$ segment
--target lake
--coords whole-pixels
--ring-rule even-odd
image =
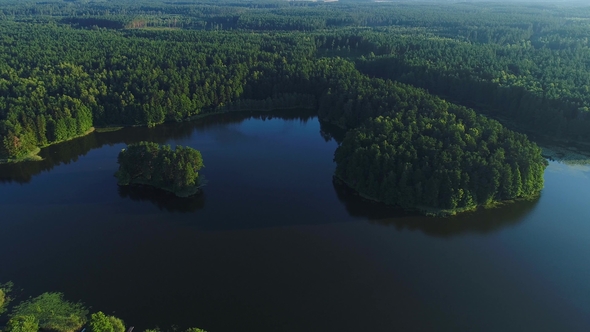
[[[108,133],[97,133],[41,150],[44,161],[0,166],[0,282],[14,281],[21,299],[48,291],[65,292],[66,298],[119,317],[137,329],[202,327],[210,332],[260,331],[589,331],[590,320],[590,167],[551,162],[545,174],[545,187],[540,198],[447,218],[423,217],[365,201],[333,181],[333,154],[343,133],[321,124],[311,112],[283,112],[215,115],[195,122],[163,125],[153,128],[130,128]],[[115,177],[117,153],[128,144],[144,140],[200,149],[206,167],[200,172],[209,180],[202,196],[179,199],[157,191],[117,187]]]

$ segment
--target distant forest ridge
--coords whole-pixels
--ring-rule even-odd
[[[256,52],[267,52],[271,58],[279,54],[293,65],[323,57],[340,57],[354,62],[358,70],[367,75],[408,83],[452,101],[492,115],[511,127],[564,139],[588,141],[590,137],[589,123],[590,87],[588,38],[590,7],[569,4],[523,3],[372,3],[350,2],[324,4],[275,1],[242,2],[234,1],[209,2],[107,1],[101,2],[67,1],[2,1],[0,6],[1,54],[6,61],[1,71],[5,84],[0,85],[4,97],[0,102],[0,119],[8,119],[13,110],[35,108],[34,113],[59,113],[66,107],[73,119],[60,123],[60,115],[14,119],[0,127],[0,135],[17,145],[33,138],[18,138],[23,128],[14,128],[16,121],[27,127],[27,122],[37,121],[36,127],[46,127],[45,138],[38,136],[34,145],[41,146],[85,133],[92,125],[123,124],[155,124],[170,120],[180,120],[205,110],[209,111],[240,99],[268,98],[279,92],[270,89],[263,94],[247,91],[255,87],[251,79],[267,73],[252,67],[267,59],[253,59]],[[198,70],[198,75],[214,81],[217,76],[234,82],[219,82],[213,87],[202,79],[189,81],[180,88],[172,78],[155,88],[141,87],[128,89],[138,74],[147,80],[144,70],[151,68],[157,71]],[[34,81],[49,75],[67,76],[79,69],[81,83],[62,94],[64,82],[45,82],[45,91],[35,91],[46,99],[37,106],[14,100],[22,97],[17,86],[27,79]],[[195,58],[209,57],[203,62],[207,66],[234,61],[243,66],[234,72],[209,74],[194,65],[194,52],[200,52]],[[226,45],[219,50],[215,43],[231,44],[260,43],[260,47],[247,46],[243,58],[228,59]],[[175,65],[160,57],[158,49],[169,47],[174,51]],[[182,109],[174,116],[168,116],[152,107],[174,107]],[[105,114],[104,109],[113,107],[120,112],[125,108],[125,119]],[[202,44],[202,51],[179,46],[186,42]],[[40,46],[38,50],[18,51],[31,44]],[[135,63],[139,58],[150,56],[150,63]],[[151,105],[140,111],[138,102]],[[232,29],[231,36],[218,33]],[[68,45],[51,45],[66,40]],[[117,72],[118,77],[105,77]],[[173,99],[161,94],[174,94]]]

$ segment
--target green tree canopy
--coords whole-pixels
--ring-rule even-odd
[[[134,184],[149,185],[175,193],[178,196],[186,197],[197,193],[202,185],[200,180],[198,171],[204,166],[202,157],[200,151],[187,147],[177,146],[173,151],[169,145],[161,146],[155,143],[145,142],[130,145],[125,149],[120,152],[118,157],[119,169],[115,175],[117,177],[119,185],[130,185]]]
[[[537,196],[543,186],[543,173],[547,162],[541,157],[539,148],[527,140],[525,136],[505,129],[497,122],[481,117],[471,117],[472,111],[459,109],[452,113],[440,108],[428,117],[412,112],[401,113],[369,120],[359,128],[349,132],[335,154],[337,164],[336,175],[354,189],[379,201],[407,208],[417,208],[425,212],[440,211],[451,213],[498,201]]]
[[[11,318],[8,322],[6,327],[4,331],[7,332],[37,332],[39,329],[39,321],[35,316],[29,315],[24,316],[18,315]]]
[[[38,322],[40,329],[62,332],[71,332],[79,330],[87,321],[87,317],[88,311],[82,304],[69,302],[64,299],[62,293],[45,293],[35,298],[23,302],[14,308],[12,315],[14,317],[34,317]],[[27,324],[30,323],[29,318],[26,318]]]
[[[122,320],[113,316],[107,316],[102,312],[92,313],[88,326],[90,332],[125,332],[125,326]]]

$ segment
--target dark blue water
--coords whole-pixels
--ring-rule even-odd
[[[0,166],[0,281],[14,281],[22,298],[52,290],[66,293],[66,297],[120,317],[138,329],[158,326],[162,328],[197,326],[212,332],[246,331],[588,331],[590,324],[590,168],[551,163],[545,174],[546,186],[538,201],[516,203],[447,219],[425,218],[367,202],[332,181],[337,132],[304,113],[265,114],[218,116],[197,122],[96,134],[42,150],[43,162]],[[209,181],[202,196],[182,200],[156,191],[118,188],[114,176],[117,153],[129,143],[141,140],[189,146],[201,150],[206,167],[201,171]]]

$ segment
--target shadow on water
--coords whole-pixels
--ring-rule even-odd
[[[136,143],[140,141],[149,141],[162,144],[172,139],[181,139],[190,137],[195,130],[203,130],[225,124],[238,124],[249,119],[268,119],[277,118],[288,120],[308,121],[316,116],[316,112],[312,110],[289,110],[287,111],[268,111],[225,113],[215,114],[195,121],[176,123],[168,123],[151,128],[145,127],[135,127],[125,128],[117,131],[100,133],[94,132],[83,137],[44,148],[39,154],[44,159],[40,161],[15,163],[11,164],[0,164],[0,183],[8,183],[12,182],[27,183],[36,175],[62,164],[68,164],[77,161],[79,157],[86,155],[91,150],[100,148],[105,145],[126,144]]]
[[[205,194],[203,193],[190,197],[183,198],[178,197],[171,193],[146,186],[137,187],[135,186],[118,186],[118,193],[121,198],[129,198],[134,201],[144,201],[149,202],[157,206],[160,210],[164,210],[168,212],[187,213],[192,213],[205,207]]]
[[[320,134],[326,142],[333,140],[339,145],[342,143],[346,134],[346,130],[331,124],[324,122],[320,121]]]
[[[418,230],[428,235],[438,237],[449,237],[467,234],[486,234],[500,230],[506,227],[514,226],[523,221],[528,214],[532,212],[540,199],[513,202],[496,208],[486,209],[480,209],[476,211],[460,214],[456,216],[445,218],[438,218],[428,217],[364,199],[353,190],[337,181],[333,181],[335,191],[339,200],[345,205],[346,209],[351,216],[365,218],[370,222],[382,225],[395,227],[398,231],[407,230]]]

